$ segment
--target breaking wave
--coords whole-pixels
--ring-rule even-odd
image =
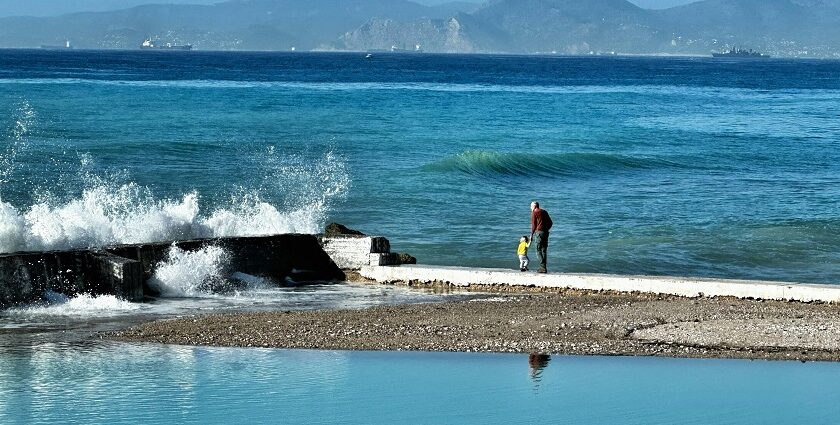
[[[326,220],[326,216],[333,203],[345,196],[350,186],[350,175],[345,160],[329,151],[322,153],[279,152],[272,145],[253,153],[253,160],[262,174],[251,187],[239,186],[226,202],[203,203],[199,191],[188,191],[177,197],[157,197],[151,188],[133,182],[125,171],[95,172],[95,159],[89,154],[81,154],[78,166],[68,163],[65,170],[51,174],[51,180],[39,184],[32,181],[30,170],[20,167],[26,163],[43,162],[44,158],[30,158],[35,150],[30,148],[37,138],[38,112],[26,99],[20,99],[5,118],[4,146],[0,148],[0,253],[99,247],[117,244],[155,242],[182,239],[233,236],[251,236],[282,233],[318,233]],[[22,191],[34,195],[28,205],[15,205],[2,195]],[[71,195],[56,196],[53,190]]]
[[[265,159],[270,168],[261,187],[241,190],[225,203],[202,210],[200,194],[194,191],[177,198],[157,198],[151,189],[133,182],[115,183],[114,179],[84,175],[85,186],[79,196],[65,201],[58,201],[48,196],[28,207],[20,209],[0,199],[0,253],[98,247],[117,244],[155,242],[183,239],[234,236],[251,236],[282,233],[318,233],[323,225],[332,202],[344,196],[350,185],[349,173],[342,159],[328,153],[316,161],[291,160],[285,162],[270,150]]]
[[[154,275],[147,283],[163,297],[186,297],[212,293],[223,288],[227,283],[227,275],[226,268],[231,254],[219,246],[208,246],[196,251],[186,251],[172,245],[168,252],[167,259],[156,266]]]
[[[448,172],[458,172],[479,176],[530,176],[553,177],[607,174],[637,170],[664,168],[682,168],[681,164],[668,160],[650,157],[636,157],[614,154],[592,153],[529,154],[517,153],[504,153],[484,151],[467,151],[427,165],[423,167],[425,171]]]

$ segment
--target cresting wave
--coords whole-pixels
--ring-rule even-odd
[[[8,203],[0,202],[0,253],[97,247],[118,244],[151,242],[184,239],[231,236],[248,236],[281,233],[317,233],[325,220],[325,205],[281,211],[255,194],[231,201],[231,205],[202,214],[199,205],[199,195],[194,192],[185,195],[180,200],[156,199],[145,189],[132,182],[115,188],[101,186],[86,188],[80,198],[56,205],[44,201],[21,211]]]
[[[194,191],[184,195],[179,199],[160,199],[155,197],[151,189],[129,182],[120,184],[95,176],[85,177],[86,184],[80,196],[63,202],[48,198],[21,210],[0,199],[0,253],[97,247],[117,244],[155,242],[184,239],[231,236],[249,236],[282,233],[317,233],[323,225],[332,202],[346,195],[351,180],[343,160],[328,153],[312,164],[297,166],[272,157],[273,149],[265,162],[280,164],[265,177],[264,187],[244,190],[230,198],[228,203],[203,212],[199,194]],[[273,203],[265,200],[264,196],[276,199],[282,191],[283,201]]]
[[[686,166],[674,161],[651,157],[635,157],[623,155],[598,153],[568,153],[546,154],[505,153],[485,151],[467,151],[424,166],[423,170],[438,172],[457,172],[484,177],[503,176],[569,177],[608,174],[636,170],[664,168],[683,168]]]

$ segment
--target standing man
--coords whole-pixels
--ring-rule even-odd
[[[553,223],[547,211],[542,209],[536,200],[531,203],[531,246],[536,246],[538,259],[540,263],[540,267],[537,273],[547,273],[547,252],[549,233]]]

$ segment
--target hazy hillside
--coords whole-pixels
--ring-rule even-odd
[[[493,3],[474,14],[477,20],[508,35],[508,39],[498,47],[508,51],[581,53],[619,51],[626,52],[648,52],[665,41],[656,31],[655,18],[648,12],[625,0],[502,0]]]
[[[351,50],[388,49],[392,46],[412,48],[419,43],[426,52],[489,52],[587,54],[591,53],[676,54],[705,54],[735,45],[757,49],[774,55],[840,57],[840,0],[708,0],[663,10],[642,9],[625,0],[494,0],[480,7],[472,3],[455,2],[434,6],[425,6],[406,0],[236,0],[214,5],[148,5],[113,12],[81,13],[49,18],[0,18],[0,47],[36,47],[42,44],[57,44],[68,38],[79,48],[135,48],[147,36],[163,41],[194,44],[197,49],[286,50],[336,49]]]
[[[840,0],[706,0],[700,2],[655,12],[668,26],[668,30],[680,37],[677,50],[694,50],[686,43],[693,41],[707,48],[718,48],[724,45],[740,45],[772,52],[777,55],[815,54],[828,57],[840,49]]]
[[[286,50],[294,46],[300,49],[331,47],[346,30],[360,26],[373,17],[384,17],[407,21],[428,17],[443,17],[451,12],[446,8],[428,7],[404,0],[237,0],[208,6],[174,5],[146,5],[114,12],[81,13],[48,18],[0,18],[0,47],[35,47],[45,43],[60,43],[67,37],[79,48],[134,48],[146,37],[156,37],[169,42],[190,43],[201,49],[253,49]]]

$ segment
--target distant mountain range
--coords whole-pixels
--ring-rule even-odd
[[[419,44],[424,52],[470,53],[481,52],[583,54],[704,54],[736,45],[756,49],[775,56],[840,57],[840,0],[707,0],[663,10],[642,9],[625,0],[493,0],[481,6],[465,2],[426,6],[405,0],[235,0],[211,5],[147,5],[117,11],[78,13],[53,17],[13,17],[0,19],[0,47],[37,47],[43,44],[62,44],[66,38],[79,48],[136,48],[146,37],[166,42],[194,45],[196,49],[219,50],[386,50],[392,47],[412,49]]]

